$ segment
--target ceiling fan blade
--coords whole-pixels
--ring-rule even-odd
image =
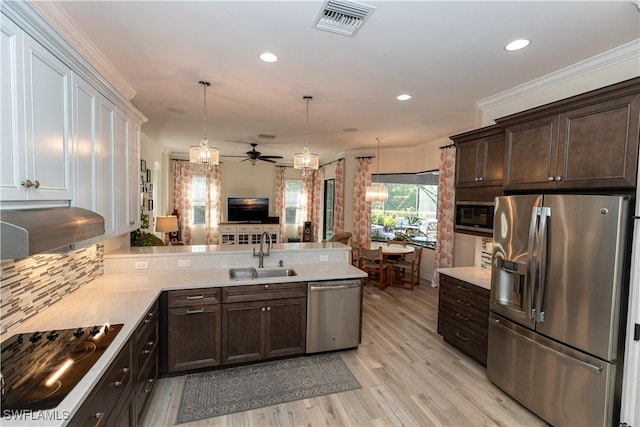
[[[281,159],[284,157],[282,156],[259,156],[258,158],[262,160],[267,159]]]
[[[276,161],[264,158],[264,156],[260,157],[259,156],[259,160],[271,163],[277,163]]]

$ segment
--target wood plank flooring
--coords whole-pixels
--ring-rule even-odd
[[[287,403],[180,425],[185,426],[495,426],[544,426],[544,422],[489,382],[482,366],[444,342],[437,332],[438,290],[424,282],[413,291],[389,287],[382,291],[372,286],[365,286],[362,342],[358,349],[341,352],[341,356],[361,384],[361,389]],[[143,426],[174,426],[186,376],[159,379],[143,422]]]

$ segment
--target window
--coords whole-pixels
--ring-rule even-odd
[[[324,239],[329,239],[333,235],[334,217],[335,184],[335,179],[328,179],[324,181],[324,204],[323,227],[323,235]]]
[[[389,174],[379,175],[379,182],[386,185],[390,194],[387,202],[376,202],[371,204],[371,234],[372,240],[405,239],[409,242],[422,245],[429,248],[435,249],[436,236],[437,212],[438,171],[429,171],[416,174]],[[375,174],[371,180],[376,181]]]
[[[205,205],[206,195],[206,177],[201,175],[192,177],[191,190],[192,216],[192,225],[205,225],[206,221]]]
[[[285,224],[298,224],[298,216],[301,206],[301,200],[302,180],[285,180]]]

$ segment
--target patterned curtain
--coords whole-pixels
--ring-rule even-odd
[[[178,211],[181,219],[182,233],[182,240],[187,245],[191,244],[193,215],[191,199],[192,181],[193,175],[201,175],[201,166],[192,164],[188,162],[173,160],[172,165],[173,189],[173,203],[174,209]],[[206,181],[205,220],[206,244],[218,244],[219,240],[219,225],[221,217],[220,207],[222,206],[221,185],[220,171],[219,166],[214,166],[205,173]]]
[[[276,191],[275,192],[275,215],[279,216],[279,221],[280,235],[283,241],[285,237],[286,233],[286,204],[285,206],[286,189],[285,174],[286,168],[281,166],[276,167],[275,186]]]
[[[344,160],[341,159],[337,161],[335,173],[335,178],[334,211],[334,217],[333,234],[344,231]]]
[[[365,201],[365,197],[366,187],[371,185],[371,158],[359,158],[357,161],[357,169],[354,181],[353,235],[351,240],[355,243],[363,243],[371,240],[371,216],[370,203]]]
[[[191,241],[191,200],[192,168],[188,162],[178,161],[173,160],[171,165],[173,184],[173,208],[180,214],[182,230],[181,237],[185,245],[189,245]]]
[[[455,200],[455,163],[456,151],[455,146],[441,148],[440,159],[438,193],[437,237],[432,287],[439,287],[439,275],[437,271],[438,268],[453,267],[454,232]]]
[[[219,224],[221,221],[221,208],[222,204],[221,187],[221,177],[219,165],[215,165],[206,172],[206,184],[207,188],[205,204],[205,221],[206,243],[212,245],[219,244]]]

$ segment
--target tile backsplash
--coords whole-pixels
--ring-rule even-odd
[[[4,334],[30,317],[44,310],[48,307],[92,280],[102,275],[104,271],[104,245],[100,244],[62,254],[42,254],[18,260],[3,260],[1,265],[0,288],[0,332]]]

